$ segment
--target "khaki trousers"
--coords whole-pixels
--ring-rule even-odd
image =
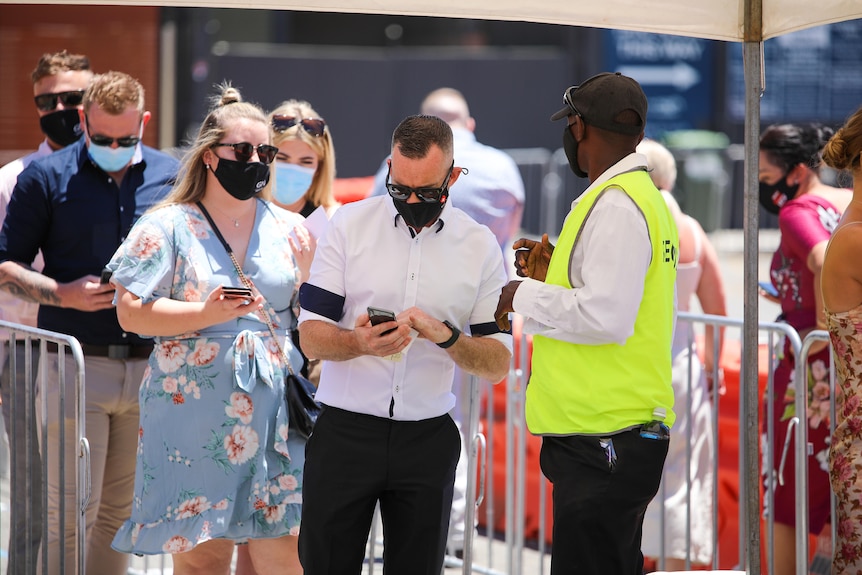
[[[130,515],[133,496],[139,416],[138,392],[147,364],[146,359],[130,359],[122,360],[88,356],[85,360],[85,383],[86,417],[84,435],[89,442],[91,465],[91,494],[86,509],[86,573],[105,575],[126,575],[129,556],[111,549],[111,543],[117,530]],[[49,353],[42,364],[37,379],[37,417],[39,424],[40,446],[48,449],[48,472],[46,480],[48,488],[48,573],[60,573],[61,548],[65,547],[65,573],[76,573],[75,544],[76,500],[74,496],[76,480],[75,465],[78,449],[74,436],[75,404],[74,384],[77,367],[71,353],[66,352],[65,360],[66,404],[62,422],[59,412],[59,386],[58,353]],[[63,474],[59,468],[60,424],[65,425],[66,433],[65,458],[65,546],[60,543],[60,484]],[[48,398],[47,441],[42,436],[41,394]],[[46,370],[46,389],[42,389],[41,369]]]

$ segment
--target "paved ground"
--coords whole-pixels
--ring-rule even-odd
[[[474,565],[473,572],[491,575],[504,574],[540,575],[549,571],[549,558],[529,546],[519,554],[509,553],[504,542],[479,535],[474,546]],[[738,318],[743,318],[743,267],[742,232],[738,230],[726,230],[710,234],[711,240],[719,255],[728,299],[728,316]],[[9,484],[8,457],[4,435],[0,432],[0,573],[6,573],[9,508]],[[157,556],[149,558],[134,558],[129,573],[139,575],[168,574],[172,573],[170,558]],[[759,237],[760,251],[758,262],[758,279],[768,280],[768,268],[772,252],[777,245],[778,236],[776,230],[762,230]],[[772,322],[779,312],[778,306],[760,299],[758,317],[761,322]],[[377,562],[366,564],[363,573],[369,575],[382,573],[382,565],[379,561],[381,551],[378,545]],[[445,573],[452,575],[463,572],[460,561],[453,559],[447,562]],[[729,333],[728,338],[739,338],[738,334]],[[691,312],[696,313],[700,310],[695,305]]]

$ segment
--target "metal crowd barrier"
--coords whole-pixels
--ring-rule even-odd
[[[7,411],[12,422],[23,420],[26,429],[30,429],[34,415],[27,407],[21,412],[21,407],[35,405],[37,390],[57,386],[57,381],[48,381],[45,366],[49,352],[59,354],[59,381],[66,381],[65,355],[71,354],[75,361],[76,369],[73,390],[60,387],[56,416],[62,421],[67,408],[67,401],[73,402],[74,426],[71,438],[67,437],[66,425],[58,425],[60,446],[74,441],[75,461],[68,462],[64,448],[52,453],[41,450],[41,472],[43,479],[41,493],[32,493],[31,446],[40,439],[26,434],[22,439],[19,426],[11,425],[9,440],[11,470],[23,461],[25,477],[11,476],[11,499],[16,497],[24,484],[27,495],[24,507],[24,533],[28,538],[34,536],[34,497],[41,497],[42,519],[40,557],[29,545],[22,556],[13,555],[9,558],[8,573],[36,573],[40,558],[43,573],[84,573],[85,557],[85,512],[90,493],[90,478],[89,445],[84,434],[85,419],[84,360],[79,341],[70,336],[0,320],[0,332],[8,337],[7,351],[8,357],[2,384],[10,386],[3,394],[11,401]],[[70,465],[74,465],[76,481],[75,493],[66,493],[65,482],[59,481],[59,516],[74,524],[75,566],[66,565],[65,554],[60,553],[58,565],[49,564],[47,545],[43,544],[48,540],[48,497],[47,480],[49,469],[65,470]],[[38,433],[42,438],[48,435],[49,406],[48,399],[43,393],[36,421],[41,424]],[[24,347],[24,381],[19,380],[17,352],[20,345]],[[20,508],[11,501],[10,525],[16,525],[20,520]],[[67,521],[59,521],[59,541],[65,541],[67,533]],[[10,529],[9,540],[21,534]],[[25,447],[22,454],[19,446]],[[34,357],[38,349],[38,360]]]
[[[473,525],[480,505],[484,505],[484,538],[477,543],[472,529],[466,529],[463,559],[447,556],[444,569],[459,568],[461,572],[491,575],[537,575],[547,572],[549,556],[546,509],[549,495],[546,481],[538,470],[527,468],[525,446],[529,434],[524,418],[524,401],[530,363],[528,337],[522,334],[515,346],[516,353],[505,381],[496,385],[505,387],[505,441],[503,510],[498,509],[493,478],[495,470],[495,412],[493,386],[486,382],[471,378],[469,409],[468,475],[470,479],[467,497],[466,525]],[[77,573],[84,573],[85,510],[89,494],[89,450],[84,431],[84,362],[79,343],[70,336],[0,321],[0,333],[9,333],[10,350],[21,344],[25,350],[25,382],[16,380],[17,354],[10,353],[8,367],[11,377],[12,417],[32,418],[30,412],[16,413],[16,394],[24,394],[24,405],[34,401],[37,393],[29,381],[42,388],[57,383],[46,381],[44,372],[36,368],[46,359],[49,343],[58,348],[61,381],[65,378],[64,354],[72,353],[77,367],[74,394],[76,421],[73,440],[79,445],[74,463],[66,461],[64,453],[41,455],[42,474],[47,477],[48,467],[55,462],[60,470],[73,463],[78,477],[74,499],[61,491],[61,513],[76,512],[75,530]],[[787,338],[796,357],[796,414],[807,413],[807,359],[812,343],[829,339],[826,331],[811,332],[803,341],[792,327],[782,323],[760,323],[760,341],[767,344],[769,368],[765,402],[773,403],[775,352],[781,338]],[[807,425],[793,425],[796,460],[797,520],[797,575],[808,573],[807,459]],[[745,493],[745,474],[762,472],[746,468],[745,450],[759,448],[759,439],[739,435],[738,558],[733,568],[745,569],[748,532],[761,526],[746,526],[746,506],[761,505],[760,493]],[[717,385],[711,391],[712,433],[716,441],[713,456],[713,482],[712,569],[719,569],[720,550],[718,532],[718,448],[720,392]],[[539,473],[537,536],[528,540],[525,534],[527,472]],[[707,328],[742,331],[743,320],[702,314],[679,313],[680,319],[693,325],[698,333]],[[371,529],[364,573],[373,574],[382,549],[376,520]],[[142,571],[131,568],[129,573],[164,573],[171,560],[165,556],[145,558]],[[774,572],[772,517],[766,517],[767,572]],[[9,442],[13,462],[20,457],[29,458],[27,449],[23,454],[15,447],[37,439],[28,437],[22,442],[14,427]],[[37,558],[28,552],[9,572],[35,573]],[[47,434],[48,403],[44,395],[41,407],[41,434]],[[764,459],[772,466],[782,455],[771,452],[772,441],[767,441]],[[60,563],[42,571],[63,574],[68,571],[61,554]],[[742,360],[749,351],[742,348],[742,342],[726,335],[725,346],[739,344]],[[504,533],[496,533],[494,528],[501,511],[504,515]],[[746,413],[745,394],[739,393],[739,417]],[[772,509],[772,489],[764,490],[764,504]],[[60,391],[59,415],[65,412],[66,391]],[[834,369],[831,369],[832,419],[834,426]],[[43,509],[47,509],[47,491],[45,483],[40,494]],[[32,529],[32,503],[28,504],[25,521]],[[770,438],[774,433],[774,422],[770,416],[765,423]],[[691,403],[675,408],[691,417]],[[720,361],[715,361],[713,380],[719,382]],[[42,541],[47,541],[48,525],[42,522]],[[686,448],[687,469],[691,466],[691,445]],[[657,569],[664,569],[665,556],[657,557]],[[44,544],[40,552],[43,565],[48,561]],[[687,528],[686,541],[690,549],[691,533]],[[36,349],[40,352],[38,365],[33,358]],[[61,425],[62,442],[69,441]],[[694,384],[690,374],[688,384],[690,393]],[[833,496],[831,516],[835,517],[835,502]],[[692,567],[690,557],[686,559],[686,568]],[[65,502],[70,500],[72,511],[67,510]],[[748,383],[740,379],[740,391]],[[717,338],[713,352],[718,357]],[[66,527],[61,523],[61,541]],[[20,477],[11,479],[19,487]],[[690,356],[689,375],[694,358]],[[691,488],[690,472],[686,484]],[[16,509],[12,508],[14,526]]]
[[[473,546],[472,535],[468,528],[463,561],[447,556],[446,567],[460,567],[463,573],[528,575],[546,573],[549,559],[546,509],[547,489],[544,479],[539,484],[538,534],[535,540],[526,541],[524,532],[526,475],[525,444],[528,431],[523,417],[525,390],[530,377],[527,336],[521,335],[516,347],[518,357],[514,358],[506,381],[498,384],[506,386],[505,494],[504,499],[505,533],[495,533],[493,527],[500,510],[496,509],[493,480],[495,467],[493,425],[485,425],[484,434],[480,428],[480,411],[487,423],[495,420],[493,397],[486,382],[472,380],[470,434],[474,438],[469,452],[469,478],[479,477],[479,481],[468,493],[468,513],[485,504],[487,554]],[[812,332],[802,341],[796,330],[784,323],[762,323],[758,326],[761,342],[767,346],[768,380],[758,413],[776,399],[773,394],[777,346],[784,337],[789,340],[791,349],[797,359],[795,385],[797,415],[807,412],[807,358],[812,342],[829,339],[826,331]],[[794,425],[794,445],[796,451],[797,529],[797,575],[808,573],[807,455],[807,425]],[[750,473],[761,475],[762,469],[751,469],[746,465],[745,450],[760,449],[760,437],[747,437],[740,432],[738,464],[738,554],[734,565],[722,568],[745,569],[748,534],[761,525],[746,526],[746,506],[755,505],[762,510],[760,493],[747,493],[745,477]],[[717,384],[711,391],[712,433],[716,441],[713,456],[713,477],[712,560],[711,569],[720,569],[718,474],[719,452],[717,440],[719,431],[719,409],[722,398]],[[697,333],[706,328],[739,330],[739,338],[725,336],[724,346],[739,345],[742,362],[749,351],[742,348],[743,320],[704,314],[679,313],[680,319],[693,325]],[[774,572],[773,517],[767,516],[766,556],[769,572]],[[373,573],[375,557],[379,555],[381,540],[376,537],[376,524],[369,539],[368,573]],[[742,420],[746,411],[743,374],[740,370],[738,419]],[[763,458],[773,466],[780,454],[772,453],[770,439]],[[772,508],[772,490],[768,487],[764,489],[764,502]],[[718,383],[721,364],[717,359],[713,368],[713,380]],[[766,421],[768,438],[775,434],[771,415]],[[657,558],[656,569],[664,569],[664,554]],[[691,419],[691,403],[675,408],[686,411]],[[687,469],[691,466],[691,444],[687,448]],[[687,547],[691,547],[690,526],[686,534]],[[688,376],[689,396],[695,382]],[[713,352],[718,359],[718,341],[716,337]],[[498,549],[498,537],[503,539],[503,553]],[[690,556],[686,560],[686,569],[693,568]],[[524,563],[527,552],[535,563]],[[690,472],[686,484],[691,488]],[[692,354],[688,362],[696,361]],[[834,369],[831,373],[834,389]],[[473,519],[468,514],[467,525]]]

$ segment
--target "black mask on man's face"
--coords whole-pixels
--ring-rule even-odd
[[[578,153],[579,143],[575,138],[571,129],[571,124],[564,127],[563,142],[563,147],[571,169],[574,174],[581,178],[587,178],[589,175],[580,168],[578,160]]]
[[[239,200],[247,200],[252,198],[266,186],[270,177],[270,166],[259,162],[241,162],[233,160],[229,160],[219,157],[218,167],[213,172],[219,182],[228,193]]]
[[[437,219],[441,213],[448,198],[448,187],[440,197],[439,201],[433,202],[427,202],[421,201],[417,203],[410,204],[403,200],[397,200],[393,198],[393,202],[398,212],[407,224],[418,232],[423,228]]]
[[[80,124],[79,110],[76,108],[71,108],[53,112],[45,115],[40,118],[40,126],[43,133],[47,136],[49,140],[62,147],[68,146],[78,140],[84,134]]]
[[[787,182],[789,174],[785,174],[783,178],[774,184],[769,184],[762,182],[759,183],[759,201],[762,207],[770,213],[777,215],[784,204],[795,197],[799,188],[799,184],[791,185]]]

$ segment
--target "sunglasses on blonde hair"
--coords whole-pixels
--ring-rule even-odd
[[[272,118],[272,126],[275,131],[281,133],[298,124],[310,135],[316,137],[320,137],[324,134],[326,123],[323,119],[317,118],[306,118],[302,119],[289,115],[274,115]]]

